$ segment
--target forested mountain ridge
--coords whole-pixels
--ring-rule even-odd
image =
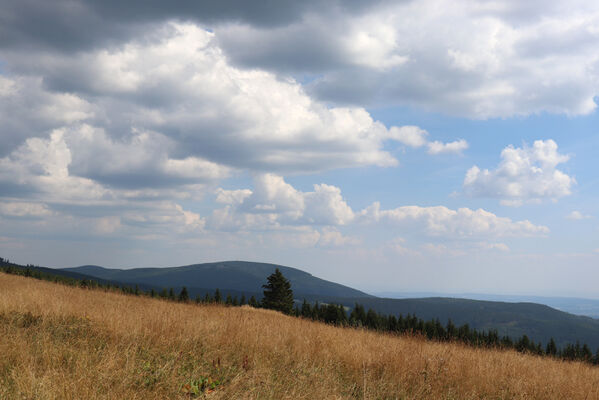
[[[339,284],[321,279],[299,269],[272,264],[241,261],[225,261],[221,262],[198,264],[178,267],[158,268],[110,269],[97,266],[85,266],[63,269],[63,271],[75,272],[103,279],[136,284],[142,284],[160,287],[180,287],[184,286],[198,288],[227,290],[250,293],[261,293],[266,277],[279,268],[292,285],[294,293],[298,296],[320,296],[340,298],[362,298],[373,297],[361,291]]]

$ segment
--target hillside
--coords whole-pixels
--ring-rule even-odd
[[[234,296],[241,295],[261,297],[262,287],[267,276],[278,267],[291,282],[296,299],[341,304],[350,308],[359,303],[380,313],[389,315],[414,314],[425,320],[438,318],[444,324],[450,319],[457,325],[467,324],[478,330],[497,330],[499,334],[518,338],[525,334],[535,341],[545,344],[553,337],[560,348],[578,341],[588,344],[594,351],[599,348],[599,320],[569,314],[543,305],[531,303],[516,303],[447,298],[397,299],[379,298],[339,284],[320,279],[299,269],[271,264],[234,261],[169,268],[108,269],[96,266],[85,266],[61,270],[68,273],[75,273],[115,282],[137,285],[146,289],[152,288],[173,287],[178,289],[186,285],[193,297],[218,288]]]
[[[340,328],[281,315],[275,312],[244,307],[202,306],[171,303],[154,299],[64,286],[0,273],[0,398],[25,398],[148,399],[205,397],[215,399],[246,398],[276,399],[379,398],[433,399],[466,398],[586,399],[599,397],[599,369],[586,364],[565,362],[507,351],[471,348],[456,344],[428,342],[419,338],[394,336],[347,328]]]
[[[560,347],[578,341],[588,344],[594,351],[599,347],[599,320],[570,314],[547,306],[533,303],[515,303],[447,298],[396,299],[367,298],[369,299],[354,299],[365,306],[386,314],[415,314],[420,318],[427,320],[438,318],[444,322],[450,319],[457,325],[467,324],[478,330],[496,329],[501,336],[521,337],[524,333],[536,341],[540,341],[545,345],[552,336]]]
[[[371,296],[358,290],[318,278],[308,273],[295,268],[265,263],[238,261],[226,261],[222,262],[198,264],[178,267],[160,268],[110,269],[95,266],[85,266],[63,269],[62,271],[79,273],[103,279],[127,283],[148,285],[158,287],[172,287],[179,288],[183,286],[190,288],[232,290],[232,291],[261,294],[265,278],[279,268],[292,285],[295,295],[300,297],[323,296],[341,298],[362,298]]]

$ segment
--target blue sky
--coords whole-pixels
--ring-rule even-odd
[[[599,7],[585,2],[449,1],[304,2],[250,3],[231,0],[215,4],[188,2],[172,5],[156,1],[57,1],[50,5],[39,0],[3,1],[0,21],[0,254],[14,261],[60,267],[93,264],[119,268],[178,265],[236,259],[280,263],[368,291],[453,292],[599,297],[595,283],[599,277],[599,177],[597,172],[599,65]]]

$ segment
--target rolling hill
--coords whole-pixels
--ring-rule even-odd
[[[111,269],[91,265],[65,269],[61,271],[72,272],[107,280],[158,287],[169,287],[180,288],[185,285],[193,295],[195,290],[205,289],[212,290],[219,288],[225,292],[240,292],[261,295],[266,278],[278,267],[286,278],[290,280],[295,295],[300,298],[305,297],[323,296],[327,298],[364,298],[373,297],[361,291],[332,282],[321,279],[299,269],[272,264],[238,261],[220,262],[199,264],[177,267],[157,268]]]

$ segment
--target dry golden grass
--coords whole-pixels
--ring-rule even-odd
[[[200,391],[199,397],[219,399],[329,399],[354,398],[387,399],[599,399],[599,369],[580,363],[572,363],[524,355],[511,351],[475,349],[460,345],[429,342],[417,338],[399,337],[352,329],[343,329],[285,316],[274,312],[243,307],[201,306],[171,303],[152,299],[74,288],[0,273],[0,399],[156,399],[193,397],[191,384],[202,381],[219,383],[214,390],[207,389]]]

